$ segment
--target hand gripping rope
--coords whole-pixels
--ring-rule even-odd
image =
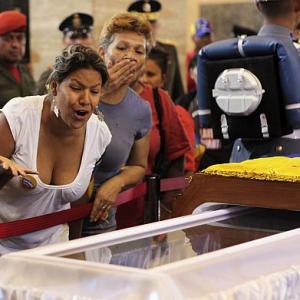
[[[3,239],[24,234],[54,226],[87,217],[92,209],[93,203],[87,203],[69,209],[60,211],[53,213],[20,220],[18,220],[0,224],[0,239]],[[143,182],[132,188],[131,188],[120,193],[114,205],[117,206],[146,195],[148,193],[147,182]],[[187,187],[191,180],[183,177],[176,177],[174,178],[160,179],[160,192],[163,192],[181,189]]]

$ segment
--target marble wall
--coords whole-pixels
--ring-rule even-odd
[[[76,11],[85,12],[93,15],[95,19],[95,27],[94,32],[95,38],[97,41],[101,27],[106,20],[116,13],[121,11],[125,11],[131,0],[61,0],[30,0],[31,52],[31,66],[35,80],[54,60],[56,54],[60,52],[62,48],[62,34],[58,30],[58,25],[63,18]],[[185,69],[185,55],[187,51],[193,48],[190,33],[190,29],[192,22],[201,15],[201,6],[205,13],[215,20],[218,20],[218,26],[227,26],[222,23],[223,15],[222,9],[216,9],[220,5],[235,4],[235,6],[229,5],[235,14],[239,5],[244,8],[239,10],[239,14],[241,19],[249,16],[249,12],[243,4],[247,3],[250,7],[254,8],[254,0],[161,0],[163,7],[160,18],[159,39],[173,43],[177,46],[183,76]],[[252,14],[257,14],[256,10],[252,9]],[[257,20],[254,25],[257,27]]]
[[[234,36],[232,30],[234,25],[239,25],[257,32],[261,25],[262,20],[260,14],[257,13],[257,9],[253,3],[227,3],[225,4],[205,4],[201,5],[201,16],[205,17],[211,21],[214,31],[215,39],[219,40],[221,39],[225,39],[231,36]]]

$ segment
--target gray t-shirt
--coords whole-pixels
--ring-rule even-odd
[[[152,122],[151,109],[149,104],[132,90],[128,88],[128,92],[124,99],[119,104],[114,104],[100,103],[99,106],[100,111],[104,114],[104,119],[110,130],[112,135],[112,139],[103,156],[100,164],[96,166],[94,176],[95,174],[95,187],[97,187],[103,182],[109,178],[117,174],[122,166],[126,164],[132,147],[135,141],[145,136],[152,126]]]
[[[135,141],[146,135],[152,126],[152,119],[151,108],[148,102],[143,99],[132,90],[128,88],[128,93],[120,103],[114,104],[100,103],[99,108],[102,113],[103,113],[105,121],[111,131],[112,137],[111,142],[103,155],[100,163],[95,167],[94,174],[95,183],[94,187],[94,191],[105,181],[117,174],[122,166],[126,165],[131,149]],[[88,218],[85,219],[83,226],[83,236],[93,235],[113,230],[116,228],[116,222],[115,218],[116,208],[111,208],[109,211],[108,222],[90,222]]]

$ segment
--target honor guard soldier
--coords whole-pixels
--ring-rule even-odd
[[[168,61],[167,76],[164,88],[168,91],[172,99],[174,100],[181,96],[184,92],[181,76],[176,46],[162,42],[156,40],[156,34],[159,15],[162,6],[160,2],[156,0],[137,0],[130,4],[127,10],[130,12],[136,12],[144,14],[148,19],[151,24],[155,47],[160,48],[164,52],[168,53]]]
[[[270,139],[265,141],[245,141],[241,139],[236,140],[233,149],[231,161],[236,162],[242,161],[251,158],[256,158],[264,156],[276,156],[280,155],[285,156],[300,153],[300,121],[298,116],[300,116],[300,104],[293,99],[289,99],[290,103],[284,107],[289,123],[293,130],[292,134],[287,135],[283,137]],[[289,57],[293,57],[297,60],[295,48],[292,38],[292,33],[299,22],[300,8],[300,0],[256,0],[256,5],[264,19],[264,23],[257,35],[269,38],[273,38],[282,42],[289,54]],[[289,88],[293,90],[295,88],[291,87]]]
[[[260,29],[259,35],[269,36],[270,35],[278,34],[281,38],[290,39],[290,36],[294,36],[293,35],[297,29],[299,18],[297,14],[294,15],[294,17],[288,20],[285,16],[289,13],[292,6],[296,9],[300,5],[298,0],[293,1],[291,0],[256,0],[256,4],[259,10],[265,18],[265,25]],[[300,56],[300,48],[299,44],[295,41],[294,45],[296,48]],[[278,10],[278,7],[280,7],[281,11]],[[284,20],[288,21],[283,23],[283,19]]]
[[[25,54],[26,36],[27,19],[25,15],[17,11],[4,11],[0,13],[0,110],[6,102],[15,97],[33,95],[35,87],[34,82],[26,67],[21,62]]]
[[[60,23],[58,28],[63,34],[63,46],[66,47],[70,45],[76,44],[80,44],[85,46],[92,47],[94,46],[94,41],[92,33],[93,26],[94,20],[91,15],[85,13],[81,13],[77,12],[72,14],[68,16]],[[37,83],[37,94],[41,95],[47,93],[46,83],[48,78],[52,71],[52,67],[50,67],[42,73]]]

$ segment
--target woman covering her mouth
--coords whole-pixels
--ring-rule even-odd
[[[152,42],[151,29],[149,22],[139,15],[130,13],[121,13],[116,15],[105,24],[100,35],[99,54],[104,60],[109,72],[109,79],[102,92],[102,100],[99,106],[112,133],[112,141],[105,152],[101,164],[95,168],[95,199],[90,221],[86,218],[83,228],[83,236],[91,235],[113,230],[116,226],[115,214],[116,208],[112,207],[120,191],[126,186],[135,184],[142,180],[146,172],[149,147],[149,140],[150,130],[152,126],[150,105],[129,88],[130,84],[141,71],[143,67],[146,54]],[[103,215],[108,215],[107,222],[101,221]]]

